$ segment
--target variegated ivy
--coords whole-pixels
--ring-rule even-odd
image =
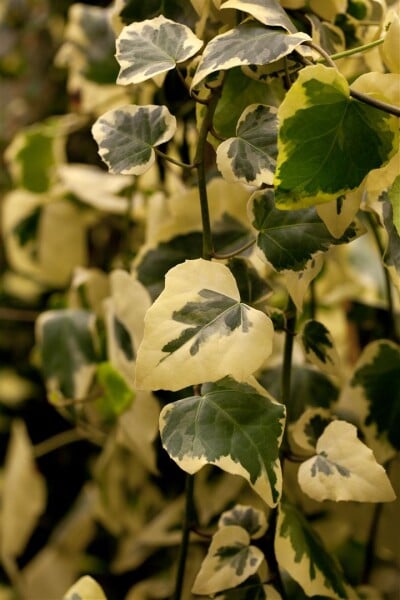
[[[400,274],[399,96],[395,89],[400,79],[394,39],[398,26],[398,17],[384,15],[383,2],[353,1],[203,0],[141,3],[127,0],[114,6],[120,102],[106,97],[106,112],[97,109],[92,131],[101,157],[116,179],[70,165],[57,165],[53,126],[31,132],[8,149],[26,208],[5,199],[4,236],[15,268],[32,274],[42,258],[36,236],[45,227],[50,201],[35,195],[50,193],[53,177],[70,210],[85,212],[85,227],[93,226],[96,211],[126,220],[120,252],[109,257],[110,273],[75,272],[65,307],[44,311],[35,325],[44,375],[52,403],[88,425],[112,431],[124,450],[132,453],[145,474],[134,489],[144,486],[153,500],[147,505],[134,497],[139,517],[114,527],[123,537],[112,567],[119,571],[136,569],[155,552],[154,546],[168,546],[168,560],[158,576],[135,585],[129,598],[143,598],[154,585],[154,597],[183,599],[189,596],[293,600],[315,596],[340,600],[358,598],[357,585],[368,581],[375,540],[361,537],[348,522],[340,539],[330,540],[327,519],[344,519],[334,502],[382,503],[394,501],[396,493],[385,468],[400,449],[400,371],[399,304]],[[186,495],[168,504],[154,490],[155,480],[166,461],[161,452],[169,454],[168,468],[186,472]],[[365,309],[382,309],[389,325],[365,344],[367,326],[356,311],[365,294]],[[65,599],[104,597],[96,581],[84,577],[66,593]],[[377,240],[385,270],[382,281],[372,285],[366,252]],[[27,160],[39,145],[45,149],[48,164],[29,180]],[[350,546],[361,543],[365,565],[355,574],[346,563]],[[105,453],[96,475],[101,482],[113,457]],[[352,53],[372,52],[354,64]],[[98,511],[108,525],[112,519],[102,506]],[[180,559],[173,550],[181,538]],[[364,73],[373,63],[380,72]],[[95,398],[90,412],[86,407],[87,399]],[[84,407],[70,407],[77,399]]]

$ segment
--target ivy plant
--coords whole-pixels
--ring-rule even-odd
[[[375,0],[316,2],[265,0],[181,0],[141,3],[125,0],[103,10],[75,4],[59,59],[69,70],[69,84],[81,94],[80,114],[34,126],[7,149],[17,188],[5,199],[4,228],[10,263],[17,270],[62,293],[63,303],[45,307],[36,322],[36,348],[51,404],[75,425],[75,432],[101,447],[90,482],[97,501],[92,514],[116,541],[109,571],[136,574],[127,598],[193,598],[294,600],[311,597],[339,600],[381,597],[379,577],[373,578],[383,554],[389,568],[399,567],[392,546],[378,535],[380,521],[396,500],[395,470],[400,446],[400,199],[398,2],[390,8]],[[80,127],[79,117],[89,123],[104,167],[72,164],[61,153],[67,133]],[[105,584],[103,592],[90,568],[65,594],[65,600],[114,597]],[[114,229],[117,240],[101,263],[84,242],[95,232]],[[75,244],[74,256],[60,275],[49,255]],[[361,310],[382,310],[386,327],[376,318],[366,337]],[[114,83],[95,77],[115,51]],[[31,177],[28,167],[40,141],[45,148],[40,166]],[[355,569],[348,565],[352,547],[358,545],[360,558]],[[15,566],[15,551],[8,546],[2,551]],[[100,18],[107,36],[93,35]],[[55,224],[67,239],[55,237]]]

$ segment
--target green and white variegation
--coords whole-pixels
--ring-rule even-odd
[[[145,321],[144,338],[138,350],[136,369],[136,388],[141,389],[164,389],[175,390],[207,381],[215,381],[229,375],[243,382],[261,366],[272,350],[273,327],[271,320],[263,313],[241,302],[236,282],[229,269],[221,264],[200,259],[195,259],[179,264],[168,272],[165,279],[165,289],[146,313]]]
[[[140,83],[175,68],[176,64],[187,60],[199,51],[203,43],[188,27],[159,15],[155,18],[139,22],[134,22],[124,28],[118,38],[116,44],[117,51],[116,56],[121,68],[118,76],[117,83],[124,85]]]
[[[92,130],[93,135],[99,147],[99,154],[107,165],[110,172],[128,175],[140,175],[149,169],[155,161],[154,147],[164,143],[171,139],[176,129],[176,119],[165,106],[151,105],[144,106],[127,105],[111,110],[102,115],[94,124]]]
[[[249,14],[265,25],[271,27],[281,27],[291,33],[295,32],[296,30],[292,22],[277,0],[228,0],[221,5],[221,9],[228,8],[240,10]]]
[[[265,512],[262,511],[251,506],[246,506],[237,504],[231,509],[222,513],[218,522],[218,527],[221,528],[230,525],[237,525],[243,528],[248,532],[252,539],[257,539],[263,536],[267,529],[267,524]]]

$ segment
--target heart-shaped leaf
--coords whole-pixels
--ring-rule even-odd
[[[276,162],[277,146],[277,121],[275,108],[253,103],[245,109],[241,116],[236,128],[236,137],[230,138],[219,145],[217,149],[217,167],[227,181],[241,181],[258,187],[263,183],[272,185]]]
[[[140,83],[155,76],[175,68],[176,64],[191,58],[204,45],[187,26],[165,18],[162,14],[155,18],[142,21],[136,21],[125,27],[118,38],[116,44],[117,51],[116,57],[121,67],[117,82],[124,85]]]
[[[167,273],[165,280],[165,289],[146,313],[144,337],[137,354],[136,375],[136,386],[140,389],[166,389],[175,390],[207,381],[215,381],[229,375],[240,381],[245,380],[260,367],[272,350],[273,325],[270,319],[263,313],[241,302],[236,282],[229,269],[224,265],[197,258],[178,265]]]
[[[167,405],[162,411],[160,417],[160,428],[162,443],[172,459],[184,470],[189,473],[195,473],[207,464],[213,464],[227,472],[244,477],[269,506],[275,506],[281,493],[281,473],[278,455],[284,426],[285,412],[284,406],[273,401],[247,383],[239,383],[227,378],[218,383],[203,386],[202,395],[186,398]]]
[[[317,455],[301,464],[298,473],[299,484],[303,491],[315,500],[322,501],[327,499],[336,501],[345,500],[364,502],[385,502],[395,500],[395,494],[383,467],[377,463],[371,450],[357,438],[357,430],[355,426],[345,421],[333,421],[325,429],[318,441],[316,447]]]
[[[154,148],[172,138],[176,129],[176,120],[165,106],[149,105],[145,106],[127,105],[109,111],[102,115],[94,124],[92,130],[93,135],[99,147],[99,153],[101,157],[108,166],[110,172],[128,175],[138,175],[143,173],[151,167],[155,160]]]

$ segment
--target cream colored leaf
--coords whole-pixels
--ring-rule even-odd
[[[295,304],[298,311],[301,313],[305,296],[309,288],[310,283],[318,276],[323,264],[323,256],[319,255],[310,259],[307,264],[304,270],[300,271],[287,270],[283,272],[283,276],[285,284],[292,299]]]
[[[317,205],[316,209],[319,216],[325,224],[330,233],[336,238],[340,238],[353,221],[359,209],[360,205],[361,193],[357,190],[354,192],[350,192],[343,197],[333,201]]]
[[[97,582],[91,577],[86,575],[80,578],[67,592],[63,598],[63,600],[107,600],[105,595],[103,591]]]
[[[393,11],[391,16],[392,20],[381,48],[383,60],[388,69],[393,73],[400,73],[400,19],[398,14]]]
[[[6,456],[4,477],[1,518],[1,556],[8,558],[16,558],[22,553],[36,525],[38,519],[45,509],[46,501],[46,488],[44,479],[37,469],[34,459],[33,449],[26,430],[25,424],[18,420],[13,422],[10,441]]]
[[[327,499],[336,501],[347,500],[362,502],[388,502],[395,499],[395,494],[385,471],[383,467],[377,463],[371,450],[357,438],[357,430],[355,426],[347,422],[338,420],[331,423],[327,426],[317,443],[316,449],[318,454],[305,462],[299,467],[298,478],[300,486],[304,492],[315,500],[322,501]]]

